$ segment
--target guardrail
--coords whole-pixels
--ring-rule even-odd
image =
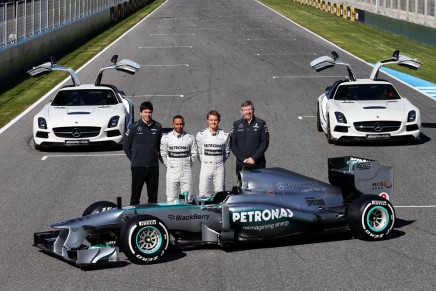
[[[293,1],[318,8],[327,12],[352,20],[359,20],[354,13],[358,10],[365,11],[389,17],[398,20],[402,20],[413,23],[433,28],[436,28],[436,0],[344,0],[293,0]]]
[[[122,3],[132,1],[126,0],[22,0],[20,1],[11,1],[4,3],[0,3],[0,47],[4,47],[28,38],[67,24],[101,11],[107,10]]]

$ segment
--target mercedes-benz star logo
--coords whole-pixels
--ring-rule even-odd
[[[76,128],[74,128],[72,132],[73,137],[78,138],[81,136],[81,132],[80,129]]]
[[[383,129],[383,125],[381,123],[377,122],[374,124],[374,131],[379,132],[381,132]]]

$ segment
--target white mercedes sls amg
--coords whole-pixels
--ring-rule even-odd
[[[134,118],[133,102],[126,98],[122,94],[115,86],[101,83],[103,71],[112,69],[134,75],[140,66],[135,62],[125,59],[118,62],[118,56],[114,55],[111,60],[112,64],[100,69],[94,84],[81,84],[75,71],[71,68],[57,65],[55,59],[51,57],[51,61],[35,67],[27,72],[32,76],[53,71],[66,71],[70,73],[73,84],[60,89],[52,101],[48,104],[33,118],[33,136],[35,149],[40,150],[50,146],[66,146],[100,144],[122,144],[125,130]]]
[[[329,143],[334,143],[350,141],[369,141],[378,142],[396,140],[407,140],[418,141],[420,137],[421,124],[420,111],[408,100],[400,95],[391,83],[377,78],[380,68],[388,64],[397,64],[412,69],[417,69],[421,66],[420,62],[405,56],[401,56],[398,50],[394,52],[392,58],[378,62],[374,67],[368,79],[357,79],[350,65],[337,60],[338,56],[336,52],[332,52],[333,58],[325,55],[310,62],[311,67],[318,72],[337,65],[346,65],[349,77],[345,80],[338,80],[331,85],[318,97],[317,108],[317,130],[326,134]]]

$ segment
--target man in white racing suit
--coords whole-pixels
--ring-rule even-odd
[[[184,126],[184,118],[177,114],[173,119],[173,131],[163,136],[161,140],[160,151],[163,162],[167,168],[166,181],[166,189],[167,201],[170,202],[175,201],[183,192],[188,192],[189,196],[192,197],[192,171],[191,173],[192,164],[197,154],[197,148],[194,137],[183,130]]]
[[[207,120],[209,127],[197,133],[196,139],[201,166],[199,184],[199,196],[211,196],[214,192],[223,191],[225,187],[225,169],[224,164],[230,154],[230,134],[218,128],[218,124],[220,120],[220,115],[217,110],[212,110],[207,115]]]

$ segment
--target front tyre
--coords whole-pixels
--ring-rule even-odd
[[[169,234],[167,229],[161,220],[152,216],[142,215],[143,216],[138,216],[131,219],[122,227],[120,237],[120,243],[121,249],[130,260],[132,262],[136,264],[147,264],[155,262],[163,256],[169,245]]]
[[[334,141],[332,136],[331,133],[330,120],[328,115],[327,118],[327,140],[329,144],[334,144]]]
[[[317,121],[317,128],[318,132],[322,132],[323,130],[321,124],[320,115],[319,104],[317,104],[317,113],[316,117]]]
[[[387,200],[379,196],[373,195],[363,195],[353,201],[347,210],[347,220],[351,231],[355,237],[364,240],[380,240],[386,238],[392,229],[395,222],[395,212],[391,203]]]

